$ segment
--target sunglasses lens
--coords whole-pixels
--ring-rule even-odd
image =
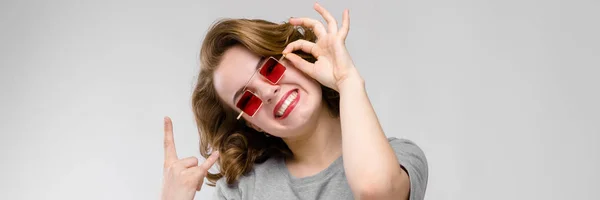
[[[286,69],[283,65],[273,58],[271,57],[264,63],[259,73],[273,83],[277,83],[280,80],[284,73]]]
[[[262,100],[252,93],[248,91],[245,91],[236,105],[236,107],[237,107],[245,113],[250,116],[252,116],[255,114],[262,104]]]

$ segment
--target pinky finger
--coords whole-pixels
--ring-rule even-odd
[[[340,34],[344,40],[345,40],[349,31],[350,24],[349,13],[349,9],[345,9],[343,13],[343,17],[342,26],[339,31],[338,34]]]
[[[219,156],[220,155],[218,151],[215,151],[201,164],[198,166],[205,170],[206,171],[208,171],[213,165],[217,160]]]

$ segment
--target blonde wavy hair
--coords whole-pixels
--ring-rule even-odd
[[[213,75],[220,62],[225,51],[236,45],[242,45],[250,51],[260,56],[270,56],[279,57],[284,48],[290,43],[299,39],[315,42],[317,38],[313,31],[300,27],[296,27],[288,23],[279,24],[259,19],[222,19],[212,25],[205,37],[200,52],[200,70],[197,82],[192,95],[192,106],[200,137],[200,154],[206,158],[215,150],[220,152],[220,157],[218,163],[219,173],[207,173],[208,185],[215,186],[217,179],[225,177],[228,184],[233,184],[243,175],[252,170],[254,163],[261,163],[272,157],[278,156],[285,157],[290,157],[294,155],[280,137],[268,137],[264,134],[248,126],[243,119],[236,120],[238,113],[219,98],[213,83]],[[331,114],[335,117],[339,117],[339,95],[336,91],[321,85],[323,92],[323,101],[327,106]],[[310,62],[315,62],[315,58],[308,54],[298,51],[295,53]]]

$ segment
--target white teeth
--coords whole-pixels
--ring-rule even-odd
[[[279,117],[283,115],[286,109],[287,109],[291,102],[295,100],[297,96],[297,92],[295,90],[293,93],[288,96],[279,109],[278,108],[277,115],[275,116]]]

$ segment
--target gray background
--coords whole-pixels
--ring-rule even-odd
[[[600,199],[600,148],[600,105],[599,82],[600,52],[599,1],[517,0],[490,1],[462,0],[426,0],[419,1],[322,1],[339,21],[344,7],[351,10],[351,29],[347,44],[356,65],[366,81],[368,92],[387,135],[413,140],[423,148],[429,160],[430,174],[426,199]],[[180,157],[197,155],[198,139],[190,105],[190,96],[198,70],[198,55],[201,41],[211,23],[221,17],[262,18],[280,23],[291,16],[320,17],[312,8],[313,1],[115,1],[13,1],[0,2],[0,74],[1,96],[0,103],[1,143],[0,199],[158,199],[161,187],[163,150],[162,118],[167,115],[174,119],[176,145]],[[195,199],[209,199],[215,189],[205,186]]]

